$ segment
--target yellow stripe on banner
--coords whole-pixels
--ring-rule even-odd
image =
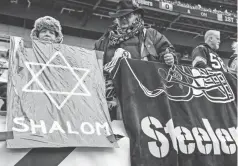
[[[63,160],[59,166],[82,166],[80,165],[87,166],[130,166],[131,162],[130,161],[130,142],[129,138],[128,138],[123,124],[122,121],[113,121],[112,124],[113,133],[116,134],[125,136],[118,141],[118,144],[120,148],[76,148],[68,157]]]

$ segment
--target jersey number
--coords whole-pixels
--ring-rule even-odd
[[[224,63],[222,59],[214,54],[212,53],[210,53],[210,59],[212,68],[217,69],[221,69],[222,68],[225,72],[226,70],[226,68]]]
[[[220,69],[222,67],[216,55],[212,53],[210,53],[210,59],[212,68],[216,69]]]

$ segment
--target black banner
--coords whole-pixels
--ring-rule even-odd
[[[127,59],[120,60],[120,67],[115,69],[116,73],[113,74],[116,89],[120,102],[122,110],[124,124],[131,141],[131,156],[132,166],[222,166],[226,165],[233,166],[237,165],[237,115],[236,109],[237,107],[236,97],[237,86],[237,78],[229,73],[225,73],[203,69],[192,68],[187,66],[174,66],[168,69],[168,66],[158,63],[149,62]]]

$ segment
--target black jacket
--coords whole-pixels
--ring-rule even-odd
[[[168,52],[172,53],[173,54],[175,58],[175,62],[177,62],[177,59],[175,53],[174,55],[175,50],[173,46],[164,35],[160,34],[159,32],[152,28],[146,28],[146,32],[144,38],[140,36],[136,36],[128,40],[123,42],[119,45],[111,46],[108,45],[109,41],[109,33],[104,34],[95,44],[95,50],[102,51],[104,52],[104,64],[105,64],[111,61],[111,60],[114,55],[115,50],[118,48],[122,48],[130,52],[132,56],[133,59],[141,59],[140,50],[141,48],[141,40],[144,40],[145,49],[146,55],[149,61],[155,61],[164,62],[164,60],[163,56]]]

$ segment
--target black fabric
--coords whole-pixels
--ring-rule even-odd
[[[138,35],[136,36],[135,36],[120,44],[119,48],[122,48],[131,53],[131,52],[134,54],[131,54],[131,58],[134,59],[141,59],[140,50],[140,46],[139,35]]]
[[[192,53],[192,60],[194,61],[196,57],[201,57],[205,59],[206,61],[208,57],[207,57],[209,53],[208,48],[209,50],[209,45],[207,48],[206,45],[202,45],[204,44],[200,45],[193,50]],[[206,62],[200,61],[198,62],[194,64],[193,63],[193,67],[199,67],[204,68],[208,67],[208,63]]]
[[[121,106],[125,127],[130,138],[131,152],[131,165],[134,166],[226,166],[236,166],[237,162],[237,144],[231,134],[236,134],[229,129],[237,129],[237,114],[236,110],[237,106],[237,101],[235,97],[237,89],[237,78],[227,73],[223,73],[220,71],[214,71],[203,69],[197,69],[186,66],[173,66],[170,68],[164,64],[127,59],[121,59],[119,69],[112,72],[113,77],[115,75],[114,83]],[[212,129],[209,131],[209,124]],[[199,146],[199,139],[202,141]],[[215,133],[213,136],[212,131]]]

